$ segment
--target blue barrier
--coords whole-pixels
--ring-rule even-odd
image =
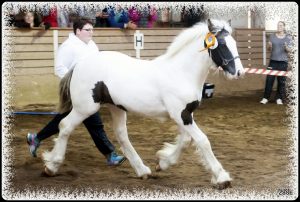
[[[18,111],[16,112],[11,112],[12,115],[56,115],[60,113],[56,112],[22,112]]]

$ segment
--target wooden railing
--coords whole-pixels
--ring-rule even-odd
[[[11,60],[14,62],[15,68],[53,68],[54,62],[53,30],[48,30],[40,37],[35,36],[42,30],[37,29],[35,30],[13,30],[11,34],[14,38],[14,42],[11,56]],[[235,29],[233,35],[237,42],[238,51],[240,55],[244,67],[264,67],[263,62],[263,29]],[[133,46],[133,38],[134,30],[123,30],[111,28],[104,28],[100,29],[95,29],[93,38],[100,50],[112,50],[121,52],[134,57],[135,55],[135,50]],[[182,28],[158,28],[154,29],[142,29],[141,31],[145,37],[145,49],[141,51],[141,59],[152,59],[163,54],[168,46],[173,40],[176,35],[178,35]],[[68,34],[73,31],[70,29],[58,29],[58,40],[59,46],[68,36]],[[271,53],[267,52],[267,61]]]
[[[264,65],[263,50],[264,52],[263,34],[264,30],[262,29],[244,29],[238,28],[240,29],[235,29],[233,35],[237,42],[238,51],[240,55],[241,60],[244,67],[264,68],[268,62]],[[264,60],[268,61],[270,56],[270,52],[266,49],[266,59]]]
[[[14,38],[14,42],[12,51],[11,60],[14,61],[15,68],[46,68],[50,67],[53,68],[54,62],[53,30],[49,30],[44,33],[42,37],[36,37],[41,30],[33,30],[29,31],[19,30],[13,30],[11,34]],[[100,50],[110,50],[119,51],[133,57],[135,56],[135,50],[133,44],[133,37],[135,30],[126,30],[103,28],[103,29],[94,29],[93,39],[98,46]],[[142,29],[141,31],[144,35],[145,39],[144,50],[141,51],[141,59],[152,59],[163,54],[168,46],[173,40],[173,39],[183,28],[176,28],[168,29],[164,28],[156,29]],[[58,29],[58,43],[59,45],[68,38],[68,34],[73,31],[69,29]]]

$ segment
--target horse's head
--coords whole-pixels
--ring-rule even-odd
[[[244,70],[238,53],[236,43],[234,39],[231,35],[232,30],[230,26],[224,21],[220,21],[212,20],[208,19],[208,26],[209,32],[207,35],[205,42],[205,47],[207,47],[210,54],[214,63],[218,66],[222,67],[226,76],[231,79],[234,78],[238,78],[244,74]]]

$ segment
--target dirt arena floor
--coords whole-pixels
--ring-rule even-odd
[[[146,181],[137,177],[133,169],[127,160],[119,167],[107,167],[104,157],[99,153],[84,126],[80,125],[72,134],[69,140],[65,160],[56,177],[48,177],[43,174],[43,162],[40,156],[44,150],[51,150],[54,145],[52,137],[44,141],[38,151],[38,157],[34,158],[30,156],[25,138],[27,132],[36,132],[44,126],[53,117],[49,115],[16,115],[11,127],[12,141],[12,147],[14,155],[13,167],[15,172],[11,180],[11,192],[22,192],[25,188],[29,188],[33,191],[51,188],[58,191],[64,188],[85,190],[89,188],[96,190],[106,191],[115,188],[123,190],[128,190],[136,188],[144,188],[148,190],[160,190],[177,188],[204,189],[213,189],[210,182],[211,176],[198,161],[198,157],[195,153],[195,147],[191,146],[185,150],[177,165],[173,166],[166,171],[155,172],[156,157],[155,153],[162,148],[164,142],[172,143],[177,135],[176,125],[170,120],[163,122],[134,115],[129,112],[128,117],[128,124],[129,138],[146,165],[150,167],[154,176]],[[230,174],[233,179],[232,186],[229,190],[241,189],[245,190],[252,189],[260,190],[270,189],[278,193],[282,189],[288,189],[290,184],[288,179],[291,175],[287,167],[290,161],[288,156],[291,143],[288,137],[292,135],[288,130],[289,116],[286,112],[287,106],[278,106],[274,101],[264,105],[259,103],[263,92],[256,92],[229,96],[215,96],[211,99],[202,100],[201,104],[194,114],[195,121],[209,139],[214,153],[223,166]],[[100,112],[109,137],[116,147],[118,152],[121,152],[112,130],[111,119],[107,108],[102,108]],[[16,109],[22,111],[53,111],[55,106],[40,105],[38,106],[28,106],[24,109]]]

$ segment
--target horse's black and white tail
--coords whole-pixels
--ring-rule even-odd
[[[73,71],[73,67],[61,80],[59,86],[59,104],[58,109],[59,113],[62,113],[73,110],[72,109],[72,103],[70,95],[70,82],[72,77]]]

